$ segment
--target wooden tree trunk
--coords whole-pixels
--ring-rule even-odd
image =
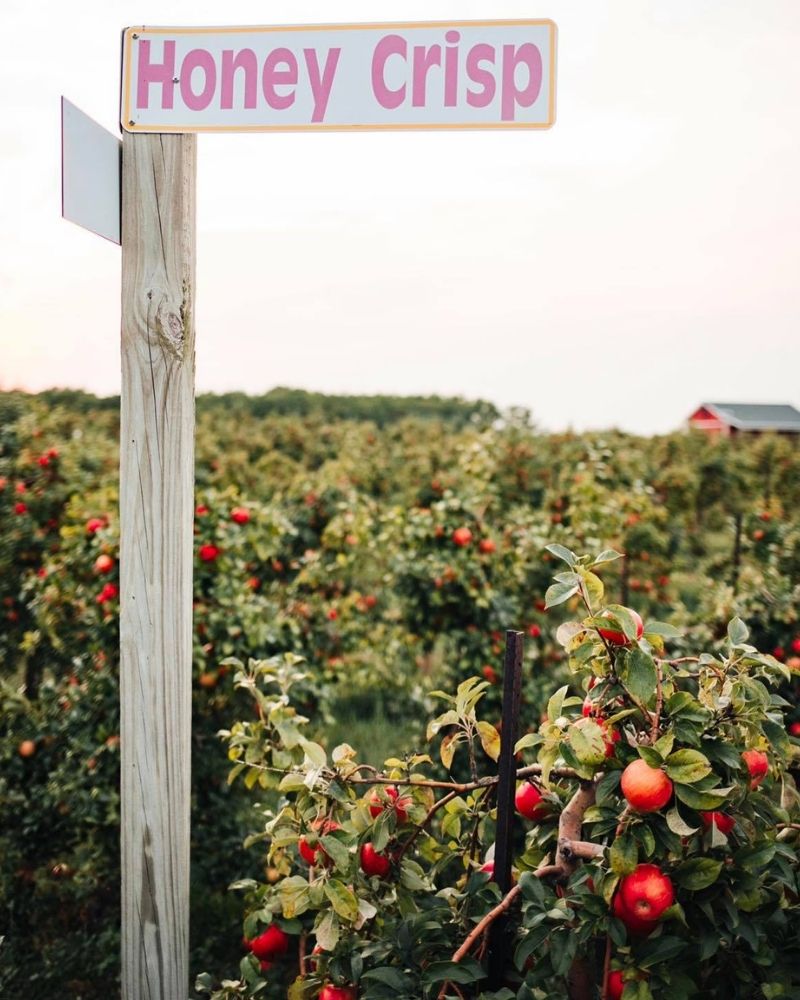
[[[126,1000],[183,1000],[188,994],[192,569],[193,551],[194,370],[193,290],[194,285],[196,140],[195,136],[127,134],[123,137],[121,464],[120,468],[121,678],[122,997]]]

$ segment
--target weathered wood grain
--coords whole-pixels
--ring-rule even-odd
[[[122,365],[120,493],[121,707],[122,995],[125,1000],[183,1000],[188,994],[192,570],[193,552],[194,366],[193,290],[194,286],[196,140],[195,136],[126,134],[123,141],[122,228]]]

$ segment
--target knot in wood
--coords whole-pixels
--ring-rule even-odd
[[[177,360],[182,361],[184,356],[185,336],[185,325],[181,314],[170,306],[169,300],[164,296],[161,300],[155,314],[155,331],[163,345],[174,355]]]

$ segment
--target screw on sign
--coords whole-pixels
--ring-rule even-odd
[[[121,214],[122,274],[122,352],[119,588],[110,582],[98,601],[120,600],[122,935],[122,1000],[171,1000],[184,994],[188,979],[190,747],[191,730],[194,412],[194,348],[196,136],[200,131],[478,129],[545,129],[555,121],[556,26],[549,19],[436,23],[202,28],[127,28],[123,33],[122,111],[122,189],[118,185],[118,141],[70,106],[62,118],[62,149],[77,150],[76,168],[64,173],[64,216],[115,240]],[[504,832],[498,835],[496,869],[500,884],[510,880],[510,829],[515,785],[513,755],[502,769]],[[394,809],[396,823],[405,822],[405,800],[389,790],[373,807]],[[325,983],[321,1000],[351,1000],[356,990],[349,984]],[[197,554],[206,571],[213,570],[222,549],[207,541]],[[521,635],[509,640],[506,672],[519,669]],[[506,688],[506,700],[516,727],[519,678]],[[367,867],[378,877],[385,875],[386,859],[367,851]],[[86,135],[103,155],[102,177],[87,149]],[[308,863],[325,863],[319,845],[305,844]],[[247,525],[251,512],[238,506],[230,512],[233,523]],[[90,196],[101,189],[110,194],[100,212]],[[116,568],[110,557],[94,567],[101,576]],[[486,556],[496,550],[493,540],[481,539],[478,550]],[[86,525],[89,534],[101,530],[107,522],[96,519]],[[473,535],[465,528],[455,545],[469,545]],[[495,971],[503,945],[494,937]],[[73,120],[83,129],[81,141],[74,142]],[[31,757],[36,747],[24,745],[20,756]],[[200,683],[214,687],[210,673]]]

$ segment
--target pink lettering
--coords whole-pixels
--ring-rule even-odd
[[[243,49],[236,53],[232,50],[223,50],[221,68],[221,108],[230,110],[233,106],[234,77],[236,70],[244,70],[244,108],[253,108],[257,107],[257,90],[258,62],[255,52],[251,49]]]
[[[445,50],[445,73],[444,106],[449,107],[455,107],[457,103],[458,73],[458,43],[461,37],[460,32],[451,29],[445,35],[445,41],[449,44]]]
[[[273,109],[284,110],[290,107],[295,101],[295,89],[298,82],[298,68],[297,61],[293,53],[288,48],[276,48],[270,52],[265,61],[262,76],[262,87],[266,101]],[[279,94],[275,88],[279,86],[289,86],[293,88],[289,93]],[[282,63],[286,68],[280,69]]]
[[[312,49],[304,49],[304,52],[314,104],[312,122],[323,122],[341,50],[340,48],[329,49],[324,69],[321,75],[316,50]]]
[[[434,66],[441,66],[441,45],[435,44],[426,50],[425,46],[415,46],[413,52],[413,68],[412,103],[413,107],[426,107],[427,77],[430,69]]]
[[[530,107],[536,100],[540,93],[542,80],[542,59],[538,48],[533,43],[525,43],[517,49],[511,44],[503,46],[501,117],[504,121],[515,120],[516,107]],[[526,86],[520,91],[517,86],[517,68],[520,64],[528,68],[528,80]]]
[[[405,101],[406,91],[406,84],[395,90],[388,88],[385,82],[385,69],[387,60],[392,56],[396,55],[400,56],[405,60],[407,56],[407,42],[399,35],[387,35],[379,41],[374,50],[372,62],[372,82],[373,92],[377,100],[382,107],[388,109],[394,109],[398,107]]]
[[[136,107],[145,109],[149,107],[149,88],[151,83],[161,84],[161,109],[172,109],[174,97],[175,55],[175,41],[165,41],[163,47],[163,54],[164,62],[160,64],[155,64],[150,61],[150,54],[151,42],[146,39],[140,39],[138,43],[138,55],[137,90]]]
[[[470,80],[481,87],[481,90],[467,89],[467,102],[470,106],[480,108],[488,106],[494,98],[496,91],[496,84],[493,71],[481,67],[481,62],[487,62],[494,65],[495,59],[495,50],[493,45],[479,43],[468,51],[466,63],[466,73]]]
[[[180,77],[180,87],[182,100],[188,109],[195,111],[203,110],[210,104],[216,88],[216,66],[214,58],[206,49],[193,49],[187,53],[182,63]],[[195,70],[200,70],[204,75],[204,85],[198,94],[193,90],[192,79]]]

